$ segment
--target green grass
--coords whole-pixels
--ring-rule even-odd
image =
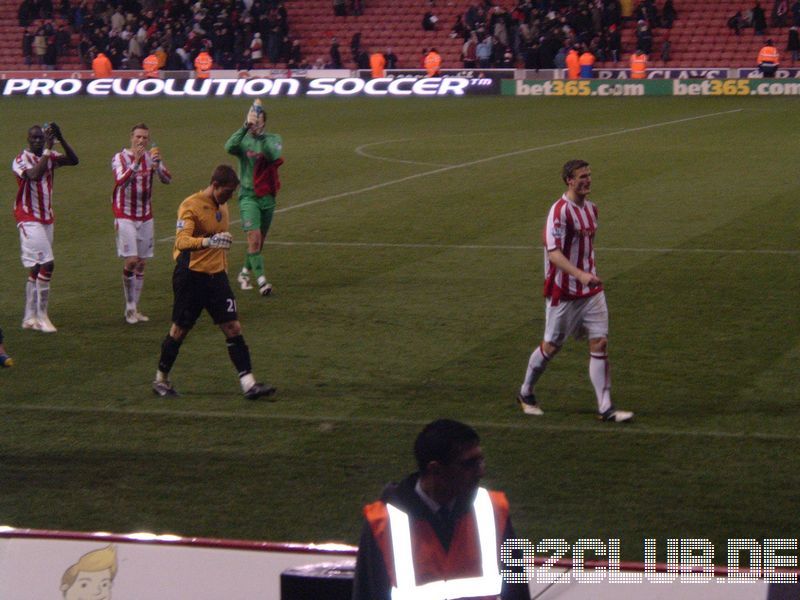
[[[10,210],[0,223],[4,291],[0,296],[0,321],[17,367],[0,372],[0,523],[32,528],[158,532],[253,539],[357,542],[361,504],[377,496],[384,483],[412,471],[411,442],[425,421],[447,415],[476,425],[488,457],[488,485],[508,491],[516,528],[521,537],[621,537],[624,560],[641,558],[643,537],[707,537],[721,549],[728,537],[800,537],[796,516],[800,465],[800,329],[798,325],[800,208],[794,155],[800,115],[792,99],[594,99],[583,101],[494,97],[454,99],[280,99],[268,101],[269,127],[284,136],[283,191],[265,255],[276,294],[267,300],[240,291],[239,310],[257,375],[279,386],[277,404],[251,404],[241,399],[220,333],[205,317],[191,334],[172,373],[182,397],[168,401],[153,398],[149,388],[171,311],[171,246],[161,242],[149,267],[141,304],[151,323],[126,326],[110,205],[112,154],[127,144],[130,125],[146,120],[175,179],[154,192],[157,239],[171,236],[178,202],[205,185],[214,165],[230,161],[221,146],[248,109],[246,100],[1,99],[0,154],[10,165],[32,123],[56,119],[82,160],[78,167],[59,170],[56,183],[56,262],[50,314],[60,332],[51,336],[20,330],[25,278]],[[598,259],[611,310],[611,350],[615,402],[638,416],[627,428],[596,423],[585,345],[569,343],[538,386],[546,416],[526,419],[512,403],[530,351],[543,333],[540,232],[547,210],[561,192],[560,166],[574,156],[591,161],[600,219]],[[0,181],[0,193],[10,207],[15,189],[10,169]],[[245,254],[240,243],[231,252],[234,270]]]

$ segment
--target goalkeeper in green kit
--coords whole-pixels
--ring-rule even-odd
[[[280,188],[278,169],[283,162],[282,155],[282,139],[280,135],[265,132],[266,115],[260,99],[256,99],[248,112],[245,124],[228,139],[225,145],[225,150],[239,159],[239,175],[241,182],[239,201],[241,222],[247,238],[247,254],[244,265],[237,278],[242,290],[253,289],[253,279],[261,296],[268,296],[272,291],[272,285],[266,280],[262,250],[274,214],[277,193]]]

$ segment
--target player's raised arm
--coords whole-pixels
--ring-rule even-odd
[[[49,124],[48,131],[44,133],[47,137],[48,133],[60,143],[66,154],[57,157],[56,161],[59,166],[75,166],[79,164],[79,158],[71,146],[65,139],[57,123],[54,122]]]

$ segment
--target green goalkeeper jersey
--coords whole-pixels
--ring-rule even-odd
[[[272,162],[281,157],[282,149],[282,139],[280,135],[272,133],[265,133],[259,136],[250,135],[246,128],[242,127],[229,138],[225,144],[225,151],[239,158],[241,189],[240,196],[255,196],[253,179],[255,164],[261,156]]]

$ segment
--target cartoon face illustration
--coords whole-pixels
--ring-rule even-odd
[[[62,577],[60,589],[63,595],[64,600],[112,600],[112,583],[117,571],[116,549],[111,545],[104,548],[87,553],[65,571]]]
[[[110,568],[100,571],[90,572],[82,571],[78,572],[76,580],[64,593],[65,600],[111,600],[112,577]]]

